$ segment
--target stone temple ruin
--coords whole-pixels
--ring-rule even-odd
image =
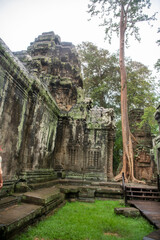
[[[90,99],[84,97],[83,84],[82,78],[80,72],[80,64],[75,47],[71,42],[61,42],[60,37],[53,32],[47,32],[39,36],[30,45],[26,51],[12,53],[1,39],[0,46],[1,56],[0,67],[0,136],[1,134],[0,144],[4,150],[2,155],[3,159],[4,192],[6,187],[12,189],[19,180],[25,180],[27,185],[31,181],[37,181],[44,176],[50,179],[59,177],[72,179],[102,181],[111,181],[113,178],[113,146],[115,135],[114,113],[112,109],[108,109],[93,107]],[[131,129],[140,144],[134,143],[135,161],[135,176],[139,179],[152,180],[155,170],[155,166],[149,152],[152,147],[152,139],[150,131],[147,125],[140,131],[135,124],[140,121],[143,111],[138,109],[131,111],[130,116]]]
[[[3,149],[1,155],[3,160],[2,164],[4,185],[0,193],[0,235],[2,239],[8,239],[23,227],[24,227],[63,203],[65,198],[73,198],[90,201],[96,198],[123,198],[123,193],[120,183],[111,182],[113,179],[113,148],[115,136],[115,132],[114,113],[113,109],[106,109],[99,107],[93,107],[90,99],[84,97],[83,84],[82,78],[80,72],[80,64],[75,47],[71,42],[61,42],[60,37],[53,32],[47,32],[39,36],[30,45],[26,51],[12,53],[0,38],[0,145]],[[135,176],[139,179],[152,180],[155,170],[153,160],[150,156],[149,152],[152,145],[150,130],[146,127],[144,129],[138,130],[135,123],[139,122],[142,114],[141,110],[135,110],[130,113],[131,127],[139,143],[134,143],[135,161]],[[17,216],[19,220],[15,219],[13,211],[19,212]],[[22,205],[16,205],[19,200]],[[14,205],[10,210],[9,205]],[[18,192],[19,195],[14,195]]]
[[[61,42],[60,37],[51,32],[41,34],[28,48],[27,51],[15,52],[13,55],[1,39],[0,85],[1,91],[0,95],[1,99],[0,106],[0,135],[1,133],[0,145],[4,147],[3,160],[3,174],[6,185],[10,185],[19,179],[30,179],[35,174],[39,179],[44,173],[48,174],[48,178],[60,176],[68,178],[85,179],[105,181],[113,179],[112,161],[113,157],[114,125],[114,116],[113,109],[93,108],[90,99],[85,99],[83,92],[83,84],[80,72],[80,65],[75,47],[69,42]]]
[[[151,154],[151,149],[153,149],[152,137],[151,132],[150,125],[146,124],[141,128],[140,128],[136,125],[141,122],[141,117],[143,116],[144,112],[144,110],[140,109],[135,109],[131,111],[130,110],[129,117],[130,127],[131,131],[136,139],[136,143],[134,140],[133,144],[134,158],[134,163],[135,177],[140,180],[145,180],[146,182],[150,182],[156,179],[157,167],[154,160],[155,160],[153,154]]]

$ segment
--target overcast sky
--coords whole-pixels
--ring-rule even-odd
[[[0,36],[12,51],[26,50],[30,43],[39,35],[43,32],[53,31],[60,36],[62,41],[68,41],[76,45],[84,41],[89,41],[94,43],[100,47],[108,49],[112,53],[117,51],[119,47],[119,41],[115,36],[112,41],[112,45],[109,45],[108,42],[104,42],[104,28],[99,26],[99,22],[98,18],[94,18],[90,21],[87,21],[90,17],[87,11],[87,6],[90,0],[0,0]],[[158,35],[157,31],[160,26],[160,0],[151,0],[152,4],[151,12],[158,12],[157,17],[158,21],[154,22],[154,27],[151,28],[147,23],[141,24],[141,44],[130,38],[130,48],[126,49],[126,55],[131,57],[134,60],[139,61],[146,65],[151,69],[160,56],[160,47],[157,46],[156,42],[160,37],[160,32]]]

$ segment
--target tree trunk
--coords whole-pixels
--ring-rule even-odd
[[[120,47],[119,62],[120,66],[121,82],[121,110],[122,130],[123,152],[123,166],[121,172],[114,179],[118,181],[122,179],[122,172],[124,172],[124,176],[126,181],[139,181],[134,178],[134,170],[133,153],[133,149],[131,136],[129,124],[128,115],[127,96],[127,76],[126,72],[124,51],[125,45],[125,36],[126,24],[127,20],[125,15],[124,17],[124,14],[123,5],[121,8],[120,28]]]

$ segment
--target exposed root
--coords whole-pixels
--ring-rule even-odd
[[[125,173],[123,167],[121,171],[117,176],[115,176],[114,180],[118,182],[121,181],[122,181],[122,173],[124,173],[125,182],[128,183],[128,180]]]
[[[123,147],[123,165],[122,169],[118,175],[113,179],[116,181],[122,181],[122,173],[124,173],[125,182],[127,183],[130,182],[141,184],[146,184],[145,181],[139,180],[134,177],[134,159],[133,144],[132,140],[138,143],[137,139],[136,139],[130,131],[129,129],[129,132],[128,141],[126,141],[126,143]],[[125,141],[127,139],[126,137]]]
[[[138,141],[130,131],[130,133],[131,139],[134,140],[138,145],[139,142]]]
[[[116,176],[115,176],[114,180],[117,181],[121,181],[122,179],[122,171],[123,173],[122,169],[121,172]]]
[[[141,184],[139,183],[143,184],[146,184],[146,182],[144,181],[136,179],[133,175],[132,182],[137,183]]]

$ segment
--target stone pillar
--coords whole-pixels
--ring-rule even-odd
[[[160,174],[160,133],[154,140],[154,150],[155,154],[154,158],[155,156],[155,161],[157,164],[157,174]],[[158,105],[157,110],[155,114],[155,119],[158,123],[159,127],[159,133],[160,131],[160,103],[159,106]]]
[[[114,140],[114,136],[113,132],[110,131],[109,133],[108,142],[108,157],[107,172],[107,178],[108,180],[112,180],[113,178],[113,154]]]
[[[157,120],[159,127],[159,133],[160,131],[160,103],[159,106],[158,105],[157,110],[155,114],[155,120]]]
[[[134,173],[136,178],[140,180],[145,180],[149,182],[154,178],[154,163],[152,159],[151,158],[150,151],[152,148],[152,138],[150,126],[148,124],[144,124],[142,128],[139,128],[138,124],[142,121],[142,117],[144,113],[144,109],[133,109],[129,114],[129,120],[131,133],[132,133],[136,140],[137,141],[133,141],[134,161]]]

